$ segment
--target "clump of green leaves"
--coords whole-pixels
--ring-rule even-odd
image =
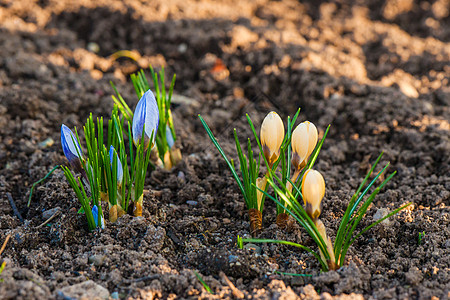
[[[171,104],[176,75],[174,74],[168,90],[166,88],[164,67],[161,69],[158,75],[150,65],[151,77],[154,87],[156,100],[159,110],[159,124],[158,129],[155,135],[156,139],[156,148],[153,150],[152,159],[156,165],[162,165],[165,169],[169,170],[182,159],[181,150],[174,145],[177,138],[175,131],[172,112],[170,108]],[[150,89],[150,83],[145,74],[143,69],[138,72],[131,75],[131,80],[133,84],[137,97],[140,98]],[[110,82],[116,94],[112,96],[114,102],[129,123],[132,123],[134,115],[130,108],[113,83]]]
[[[254,134],[255,139],[258,145],[261,150],[259,154],[255,154],[252,148],[250,138],[247,139],[247,149],[244,151],[238,138],[236,129],[233,130],[234,135],[236,150],[239,162],[239,168],[242,180],[238,174],[238,170],[234,164],[234,160],[230,160],[225,153],[209,127],[201,115],[198,116],[209,137],[227,164],[243,196],[249,214],[250,226],[250,232],[255,236],[262,228],[262,215],[266,196],[264,192],[268,190],[267,179],[270,173],[268,171],[261,176],[260,173],[260,167],[263,160],[266,164],[267,170],[271,169],[276,170],[290,143],[290,135],[292,127],[299,114],[299,109],[291,122],[291,118],[288,118],[288,132],[286,136],[284,134],[284,126],[279,116],[274,112],[269,113],[264,120],[262,126],[261,135],[262,143],[256,132],[253,123],[249,115],[247,115],[247,121]],[[264,153],[263,147],[267,148]]]
[[[335,270],[342,266],[349,248],[355,240],[374,226],[397,213],[411,204],[403,205],[382,218],[358,231],[357,228],[375,197],[396,173],[392,173],[377,186],[376,182],[387,170],[389,163],[368,183],[371,176],[382,156],[380,155],[350,200],[339,226],[334,244],[327,235],[325,226],[319,218],[322,211],[322,200],[325,194],[325,182],[320,172],[312,169],[322,148],[330,127],[328,126],[321,140],[318,143],[318,133],[315,125],[308,121],[302,122],[292,131],[295,122],[298,116],[299,110],[292,120],[288,118],[286,135],[281,119],[274,111],[268,114],[261,127],[261,133],[259,138],[248,114],[247,119],[260,151],[259,156],[254,153],[248,140],[247,152],[248,158],[243,152],[237,137],[236,131],[234,131],[237,155],[239,159],[242,181],[239,176],[232,160],[228,159],[220,145],[203,118],[199,117],[210,138],[228,165],[239,187],[244,198],[248,209],[255,207],[262,213],[261,198],[267,197],[277,203],[277,223],[281,229],[286,227],[290,216],[304,228],[318,247],[318,251],[314,250],[307,246],[287,241],[263,239],[245,239],[238,237],[238,246],[242,248],[244,242],[278,243],[298,247],[311,253],[317,258],[321,265],[323,270]],[[259,175],[259,165],[262,156],[266,167],[266,174],[261,179]],[[270,185],[274,191],[274,195],[269,194],[266,183]]]
[[[382,153],[378,158],[350,200],[338,229],[334,245],[326,233],[326,229],[319,217],[322,210],[321,202],[325,192],[325,184],[321,174],[311,168],[317,158],[329,128],[328,127],[321,141],[311,153],[307,163],[302,167],[302,163],[298,164],[302,168],[299,177],[293,176],[294,180],[289,177],[289,172],[281,171],[281,177],[271,168],[268,182],[275,192],[275,197],[262,190],[264,194],[280,206],[304,228],[318,247],[318,252],[306,246],[286,241],[262,239],[245,239],[239,238],[238,245],[242,247],[244,242],[278,243],[294,246],[309,252],[316,257],[325,271],[338,269],[343,265],[348,250],[355,240],[374,226],[397,213],[411,204],[411,202],[396,209],[384,217],[358,231],[357,227],[365,215],[374,198],[396,173],[394,172],[388,176],[369,194],[369,190],[373,187],[380,176],[384,174],[388,167],[389,163],[367,184],[368,181],[381,158]],[[293,164],[299,163],[294,154],[291,160]],[[311,139],[307,134],[304,139]],[[298,200],[303,199],[303,206]]]
[[[138,122],[142,127],[131,128],[131,123],[128,123],[128,144],[125,143],[124,132],[124,118],[120,118],[118,108],[115,104],[108,126],[107,138],[104,142],[103,118],[97,118],[95,123],[91,113],[84,127],[84,136],[86,144],[87,155],[83,155],[80,139],[75,127],[75,134],[66,126],[62,124],[61,133],[61,141],[64,153],[68,159],[73,170],[81,175],[76,177],[66,165],[62,167],[67,180],[73,189],[82,206],[80,211],[85,213],[90,231],[98,227],[104,228],[104,216],[102,208],[102,201],[108,202],[109,220],[114,223],[117,218],[128,212],[136,216],[142,216],[143,189],[150,158],[149,144],[153,145],[153,137],[157,127],[157,105],[152,93],[148,91],[141,99],[136,110],[141,118]],[[139,108],[153,106],[156,115],[147,114]],[[151,132],[149,137],[147,131]]]

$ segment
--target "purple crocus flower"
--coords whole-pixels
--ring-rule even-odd
[[[141,98],[136,107],[133,118],[132,128],[133,140],[136,147],[138,146],[142,137],[142,132],[145,124],[144,141],[144,150],[146,150],[150,144],[150,138],[153,132],[153,140],[151,141],[152,145],[155,139],[158,127],[159,121],[159,112],[156,100],[151,90],[148,90]]]
[[[92,209],[92,212],[96,226],[101,228],[104,229],[105,227],[103,216],[100,216],[101,220],[99,225],[98,218],[98,208],[95,204]]]
[[[111,144],[109,154],[111,167],[112,167],[114,155],[115,154],[117,158],[117,177],[118,185],[121,186],[123,178],[123,170],[121,162],[113,146]]]
[[[64,154],[73,168],[79,172],[82,172],[81,160],[83,157],[81,148],[78,142],[76,136],[72,132],[66,125],[62,124],[61,129],[61,142]]]

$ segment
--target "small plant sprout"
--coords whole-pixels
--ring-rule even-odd
[[[118,114],[119,108],[115,105],[108,123],[107,146],[103,142],[103,118],[97,119],[96,125],[91,114],[84,127],[87,155],[82,154],[78,133],[74,134],[63,124],[61,131],[61,139],[63,150],[71,165],[81,175],[81,179],[74,176],[68,167],[63,166],[64,173],[69,183],[75,192],[82,206],[80,212],[84,212],[88,221],[88,226],[91,231],[97,227],[105,228],[101,201],[108,201],[109,222],[114,222],[128,211],[135,216],[142,216],[143,194],[145,179],[150,159],[151,148],[154,144],[154,137],[157,130],[159,113],[156,101],[150,90],[141,97],[134,114],[135,118],[133,129],[129,121],[128,126],[128,155],[123,131],[124,118],[120,118]]]
[[[143,70],[131,75],[131,79],[137,95],[140,99],[144,96],[155,99],[160,117],[156,120],[159,126],[147,125],[146,134],[147,139],[150,134],[150,128],[157,128],[154,135],[154,140],[156,143],[156,147],[152,148],[152,153],[151,158],[154,163],[159,166],[164,166],[165,169],[169,170],[182,159],[181,152],[175,145],[176,137],[172,113],[170,108],[173,90],[176,76],[174,75],[168,91],[166,89],[164,68],[162,68],[158,75],[150,65],[150,69],[153,81],[155,94],[149,93],[150,85]],[[144,109],[141,107],[137,107],[133,115],[133,113],[123,98],[118,92],[114,85],[111,83],[116,95],[112,96],[114,101],[128,122],[133,124],[133,128],[137,127],[142,128],[142,124],[134,124],[135,120],[144,120],[143,116],[136,116],[136,111],[143,114],[147,109],[147,115],[149,109],[153,109],[153,107],[147,107]],[[139,139],[139,129],[136,133]]]
[[[115,222],[119,216],[120,217],[126,213],[123,207],[122,199],[125,195],[124,194],[124,189],[123,180],[124,182],[123,169],[122,164],[116,151],[114,147],[111,144],[108,155],[106,152],[106,146],[103,150],[102,156],[104,165],[107,166],[104,171],[104,175],[106,179],[107,187],[107,193],[109,213],[109,222]]]
[[[224,159],[230,169],[235,180],[239,187],[244,198],[244,201],[248,210],[250,225],[250,231],[253,236],[262,229],[262,212],[264,204],[264,193],[258,193],[257,185],[264,189],[259,176],[259,168],[261,161],[261,155],[256,156],[252,150],[250,138],[247,141],[247,154],[244,154],[240,143],[238,139],[236,129],[234,131],[235,143],[240,165],[240,169],[242,176],[242,181],[238,175],[233,161],[228,158],[207,124],[200,114],[199,118],[209,137]]]
[[[263,121],[261,128],[261,142],[250,118],[247,114],[247,120],[251,128],[260,150],[259,156],[252,150],[250,138],[247,141],[247,153],[244,154],[235,129],[234,133],[236,149],[239,160],[239,167],[242,177],[242,181],[238,175],[234,164],[232,160],[228,159],[222,148],[203,118],[199,115],[200,120],[206,130],[209,137],[224,159],[231,171],[242,193],[249,215],[250,227],[250,231],[253,236],[257,234],[262,228],[262,213],[266,196],[264,192],[268,189],[267,178],[270,173],[269,169],[276,170],[281,158],[285,156],[286,147],[289,145],[292,126],[299,113],[299,110],[291,123],[288,117],[288,133],[285,137],[284,125],[279,116],[274,112],[270,112]],[[263,159],[267,167],[266,174],[260,177],[260,166]]]
[[[110,163],[112,167],[114,164],[114,157],[117,161],[117,186],[120,188],[122,186],[123,178],[123,170],[122,165],[116,151],[112,145],[111,144],[109,153]]]
[[[158,107],[155,98],[149,89],[141,98],[137,105],[136,109],[134,113],[132,129],[133,142],[137,148],[136,153],[136,157],[134,163],[134,177],[135,183],[133,191],[133,199],[134,204],[133,209],[133,214],[136,216],[142,216],[143,193],[146,173],[150,159],[151,148],[153,148],[155,139],[155,134],[158,130],[159,122],[158,123],[159,114]]]
[[[419,232],[418,237],[418,245],[421,245],[423,243],[423,239],[424,239],[426,235],[424,230],[423,232]]]
[[[95,197],[96,193],[99,189],[99,183],[93,175],[93,169],[90,163],[90,159],[85,160],[82,153],[78,137],[78,135],[74,135],[70,129],[63,124],[61,128],[61,142],[64,153],[69,162],[74,169],[82,174],[82,179],[74,177],[68,167],[62,166],[65,176],[80,202],[82,206],[81,211],[85,213],[88,223],[89,230],[94,230],[99,224],[98,220],[100,220],[100,227],[103,223],[103,214],[101,209],[99,196]],[[88,187],[88,191],[92,195],[89,197],[84,187],[85,183]],[[96,210],[91,209],[91,201],[93,206],[97,208]],[[96,212],[96,217],[92,214]]]
[[[327,236],[326,229],[323,223],[319,218],[321,214],[321,203],[325,193],[325,182],[322,176],[318,171],[310,170],[311,164],[317,156],[318,147],[317,149],[312,154],[299,184],[289,181],[294,189],[292,193],[278,175],[272,172],[268,182],[275,191],[278,198],[271,196],[264,191],[265,195],[280,205],[284,205],[285,210],[306,230],[308,234],[313,240],[319,249],[318,253],[310,248],[303,245],[292,243],[287,241],[273,240],[241,239],[240,246],[244,242],[258,242],[277,243],[291,245],[298,247],[311,253],[317,258],[324,271],[332,270],[336,270],[344,264],[346,255],[349,248],[355,241],[359,237],[371,228],[388,218],[394,215],[411,204],[411,202],[398,208],[382,218],[364,228],[358,232],[355,232],[356,228],[368,210],[375,197],[385,185],[389,182],[396,172],[394,172],[388,176],[369,194],[369,191],[380,177],[387,170],[389,163],[365,186],[382,156],[382,153],[378,158],[354,194],[351,198],[342,218],[337,232],[334,244],[332,243],[331,238]],[[298,197],[303,198],[304,207],[297,201]],[[285,200],[282,204],[279,199]],[[319,146],[323,143],[323,138]]]

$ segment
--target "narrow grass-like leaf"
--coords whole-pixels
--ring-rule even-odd
[[[351,212],[357,198],[360,192],[373,172],[375,168],[379,162],[384,152],[382,152],[377,159],[370,169],[360,185],[350,200],[346,210],[342,219],[339,226],[336,237],[334,246],[335,256],[338,257],[340,253],[343,241],[345,237],[346,229],[350,219],[352,213]]]
[[[61,167],[60,165],[57,165],[42,178],[35,182],[33,184],[30,190],[30,193],[29,198],[27,203],[27,207],[29,207],[31,202],[32,197],[34,189],[37,185],[44,181],[57,169]]]
[[[209,137],[217,149],[224,159],[231,171],[234,178],[240,189],[243,196],[246,197],[246,193],[243,185],[235,169],[228,158],[209,127],[200,114],[198,116]],[[246,204],[247,203],[248,199],[245,199]]]
[[[377,225],[383,221],[396,214],[414,203],[410,202],[396,209],[387,215],[366,227],[352,239],[349,244],[353,244],[354,241],[367,231],[373,227]]]
[[[297,247],[310,253],[318,260],[321,265],[323,270],[328,270],[328,267],[326,263],[321,259],[320,255],[311,249],[303,245],[296,243],[288,241],[281,240],[265,239],[247,239],[243,238],[241,242],[256,243],[273,243],[287,245]]]

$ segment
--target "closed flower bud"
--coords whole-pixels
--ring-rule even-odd
[[[104,220],[102,216],[100,216],[100,222],[99,224],[98,217],[99,217],[98,214],[99,213],[98,208],[95,204],[92,209],[92,213],[94,218],[95,223],[97,227],[101,227],[103,230],[105,227]]]
[[[171,149],[174,144],[174,142],[175,142],[173,137],[172,132],[169,125],[167,123],[166,126],[166,139],[169,149]]]
[[[292,163],[295,169],[299,170],[305,166],[308,161],[308,159],[311,154],[316,146],[318,138],[318,134],[316,126],[312,122],[306,121],[297,126],[293,132],[291,141],[292,149]]]
[[[267,115],[263,121],[261,128],[260,136],[261,142],[263,149],[263,153],[270,166],[270,168],[277,159],[278,159],[281,145],[285,135],[284,126],[282,121],[280,117],[277,113],[272,111]]]
[[[321,212],[322,206],[322,200],[325,194],[325,182],[323,177],[318,171],[314,170],[308,170],[305,174],[302,181],[302,194],[305,205],[305,210],[314,222],[319,216]]]
[[[112,167],[114,155],[115,153],[117,160],[117,178],[118,186],[120,187],[122,183],[123,177],[123,170],[121,162],[113,146],[111,144],[109,154],[111,167]]]
[[[156,100],[151,90],[148,90],[142,97],[138,103],[135,110],[133,118],[132,129],[133,141],[137,148],[140,143],[144,126],[145,124],[144,141],[144,151],[149,147],[150,143],[153,144],[155,139],[158,127],[159,121],[159,112]],[[153,133],[153,140],[151,141],[150,140]]]
[[[64,154],[73,168],[79,172],[83,172],[82,171],[81,159],[83,158],[81,148],[78,142],[76,136],[72,132],[66,125],[62,124],[61,129],[61,142]]]

